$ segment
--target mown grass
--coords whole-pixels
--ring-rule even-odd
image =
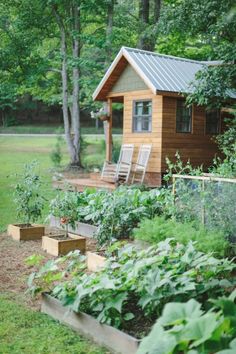
[[[12,137],[0,136],[0,231],[6,230],[7,224],[17,222],[16,217],[16,207],[13,201],[13,187],[17,180],[16,174],[21,172],[24,164],[32,161],[33,160],[37,160],[39,164],[39,173],[42,179],[42,184],[41,191],[48,201],[55,196],[56,191],[52,189],[52,183],[53,165],[50,158],[50,154],[56,142],[56,137]],[[86,137],[83,152],[82,160],[84,167],[91,169],[94,167],[101,167],[105,158],[105,145],[101,137]],[[62,145],[62,165],[67,166],[69,159],[67,152],[66,144],[65,141]],[[43,222],[48,212],[48,208],[46,207],[43,213],[43,218],[39,222]],[[120,138],[116,138],[115,141],[120,141]]]
[[[107,352],[99,348],[90,342],[86,340],[65,326],[51,319],[46,315],[25,308],[13,302],[6,299],[6,296],[0,295],[0,354],[84,354],[104,354]]]
[[[43,124],[38,125],[34,124],[35,125],[26,124],[28,125],[18,125],[6,127],[0,126],[0,133],[9,134],[52,134],[63,133],[63,125],[51,125],[47,124],[43,125]],[[103,127],[99,127],[97,130],[96,127],[82,127],[81,129],[81,133],[84,134],[101,134],[105,133]],[[113,128],[113,134],[122,134],[122,128]]]

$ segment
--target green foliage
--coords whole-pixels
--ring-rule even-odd
[[[213,65],[207,67],[201,72],[197,74],[198,82],[192,86],[192,92],[188,97],[189,102],[195,102],[200,105],[202,104],[211,107],[220,107],[226,103],[229,97],[230,89],[235,89],[236,69],[233,61],[235,57],[235,46],[236,30],[235,19],[236,13],[234,0],[210,0],[206,2],[205,0],[185,0],[181,1],[168,1],[163,9],[160,26],[161,32],[165,35],[171,36],[175,39],[179,37],[186,42],[184,44],[184,49],[187,54],[187,48],[196,45],[196,56],[200,52],[204,53],[201,60],[219,60],[223,61],[223,65]]]
[[[24,165],[23,173],[17,175],[18,181],[14,189],[14,202],[16,206],[17,216],[23,222],[29,224],[32,222],[36,222],[42,215],[42,211],[45,203],[45,199],[40,193],[41,180],[39,174],[35,172],[38,164],[35,160],[33,162]]]
[[[98,231],[95,236],[100,244],[113,241],[112,239],[126,238],[130,236],[132,230],[143,217],[152,218],[161,212],[164,198],[164,194],[161,190],[141,191],[137,188],[129,188],[121,186],[111,193],[103,190],[97,191],[87,189],[82,193],[71,193],[59,194],[51,203],[50,214],[59,217],[68,216],[71,221],[80,221],[92,224],[98,227]]]
[[[173,174],[179,174],[196,175],[200,175],[203,173],[202,168],[202,166],[196,167],[198,168],[193,168],[189,160],[185,163],[182,160],[180,155],[178,151],[176,151],[175,156],[175,160],[173,163],[167,156],[166,158],[166,162],[167,166],[166,173],[164,177],[164,180],[168,182],[172,179]]]
[[[77,333],[65,326],[55,321],[48,316],[39,312],[27,308],[9,300],[9,294],[5,295],[1,294],[0,299],[0,331],[1,345],[0,352],[6,354],[45,354],[56,354],[74,353],[81,354],[104,354],[108,352],[100,348],[85,339]]]
[[[203,252],[214,252],[216,256],[224,256],[229,255],[230,251],[230,244],[226,239],[223,232],[219,230],[207,230],[203,225],[199,224],[197,225],[193,223],[184,223],[178,222],[173,219],[167,219],[163,216],[157,216],[151,220],[146,219],[141,221],[138,228],[134,229],[133,234],[135,238],[141,240],[149,242],[155,244],[170,237],[175,239],[177,242],[182,243],[186,245],[190,241],[194,241],[196,249]]]
[[[56,143],[50,155],[50,157],[53,163],[56,168],[60,167],[62,159],[62,146],[64,142],[64,140],[62,136],[61,135],[57,135]]]
[[[164,308],[162,315],[157,321],[149,335],[143,340],[136,354],[161,354],[188,353],[197,354],[218,353],[233,354],[236,350],[236,329],[235,325],[236,307],[234,300],[236,294],[233,292],[229,298],[224,297],[220,298],[214,302],[214,308],[207,311],[202,310],[201,304],[193,299],[181,304],[175,302],[167,304]],[[230,313],[228,310],[230,307]]]
[[[205,303],[208,298],[215,297],[230,291],[235,281],[231,274],[236,264],[226,259],[218,260],[210,254],[205,254],[197,251],[191,242],[186,246],[177,243],[173,240],[168,239],[144,250],[137,250],[133,245],[128,245],[122,248],[107,261],[104,269],[96,273],[89,274],[83,270],[83,263],[75,256],[72,271],[67,271],[63,265],[63,275],[58,266],[62,262],[60,258],[55,261],[49,261],[37,272],[31,275],[29,281],[30,291],[35,294],[46,290],[51,292],[51,295],[57,298],[65,305],[69,306],[76,311],[82,310],[96,317],[101,321],[120,328],[133,328],[137,313],[141,322],[148,319],[153,323],[161,312],[165,304],[174,300],[180,302],[187,301],[193,297]],[[62,278],[59,282],[57,277]],[[70,256],[66,256],[68,261]]]

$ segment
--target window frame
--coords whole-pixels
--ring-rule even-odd
[[[139,134],[152,133],[152,118],[153,104],[152,99],[139,99],[137,100],[133,100],[132,113],[132,132],[135,133]],[[150,102],[151,104],[151,113],[146,115],[136,115],[135,113],[136,103],[141,103],[146,102]],[[137,118],[138,117],[145,118],[149,118],[148,122],[150,126],[150,130],[139,130],[141,131],[135,130],[135,118]]]
[[[215,135],[219,135],[221,131],[221,110],[219,109],[213,109],[209,111],[206,110],[205,113],[205,135],[210,135],[214,136]],[[217,120],[217,132],[215,133],[207,132],[207,114],[211,112],[215,112],[213,111],[217,112],[218,119]]]
[[[176,100],[176,104],[175,121],[175,132],[178,134],[192,134],[193,132],[193,114],[194,108],[193,110],[193,105],[189,106],[191,107],[187,107],[185,108],[190,109],[190,124],[189,122],[190,131],[178,131],[178,123],[177,118],[178,106],[178,102],[183,102],[186,106],[186,101],[183,99],[178,99]],[[183,120],[182,123],[183,125]]]

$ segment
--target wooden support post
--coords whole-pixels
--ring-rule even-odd
[[[110,98],[109,97],[107,102],[108,108],[108,112],[109,120],[107,125],[108,129],[107,134],[106,151],[106,161],[111,161],[112,159],[112,99]]]

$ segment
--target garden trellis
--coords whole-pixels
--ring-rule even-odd
[[[203,223],[207,228],[223,230],[230,240],[236,242],[236,179],[224,178],[209,175],[195,176],[173,174],[173,181],[174,209],[177,218],[178,218],[184,221],[198,221]]]

